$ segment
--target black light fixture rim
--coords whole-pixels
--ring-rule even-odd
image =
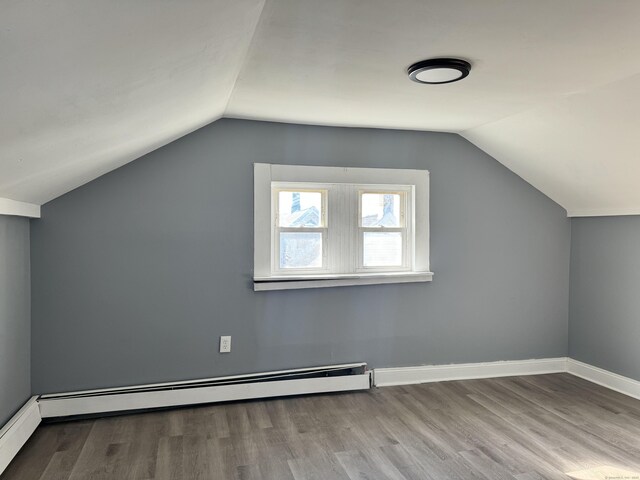
[[[469,75],[471,68],[471,64],[464,60],[456,58],[434,58],[421,61],[413,64],[409,67],[407,72],[411,80],[412,80],[418,83],[429,84],[443,84],[456,82],[463,79]],[[450,80],[442,82],[428,82],[422,81],[417,78],[418,73],[428,70],[437,69],[441,68],[447,68],[457,70],[462,73],[460,77]]]

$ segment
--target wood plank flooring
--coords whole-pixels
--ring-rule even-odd
[[[640,479],[640,402],[567,374],[487,379],[374,389],[366,392],[321,395],[223,404],[55,424],[42,425],[4,473],[0,480],[156,480],[191,479],[364,480],[466,479],[483,480],[596,479]]]

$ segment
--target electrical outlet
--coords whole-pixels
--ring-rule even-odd
[[[220,339],[219,352],[222,353],[230,353],[231,351],[231,336],[221,336]]]

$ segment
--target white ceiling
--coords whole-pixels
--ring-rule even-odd
[[[0,18],[0,197],[35,203],[44,203],[222,116],[249,45],[263,5],[263,0],[55,0],[3,0]]]
[[[640,179],[639,137],[640,75],[640,0],[252,0],[152,1],[62,0],[56,1],[9,1],[0,20],[0,197],[36,203],[45,202],[221,116],[317,124],[448,131],[459,132],[566,208],[570,215],[640,213],[640,188],[634,188],[634,178]],[[415,84],[406,78],[406,68],[415,61],[436,56],[458,56],[473,62],[472,74],[461,83],[433,86]]]

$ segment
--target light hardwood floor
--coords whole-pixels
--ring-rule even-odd
[[[640,402],[567,374],[461,381],[374,389],[368,392],[323,395],[223,404],[55,424],[42,425],[2,476],[1,480],[194,479],[363,480],[462,479],[517,480],[615,478],[640,479]]]

